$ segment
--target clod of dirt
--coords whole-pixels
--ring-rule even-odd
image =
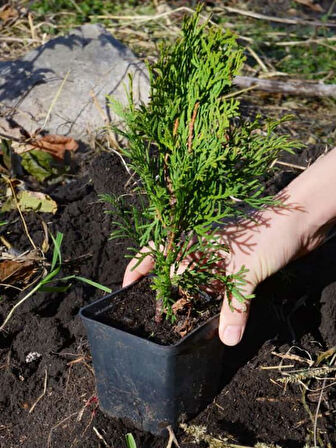
[[[323,289],[321,296],[321,323],[319,329],[323,338],[329,347],[332,347],[336,345],[336,283],[332,283]]]

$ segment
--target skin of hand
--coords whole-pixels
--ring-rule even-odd
[[[336,147],[328,153],[320,158],[285,188],[278,196],[281,205],[269,207],[254,213],[249,217],[231,225],[224,226],[218,230],[218,235],[224,247],[229,248],[220,252],[227,275],[235,273],[243,266],[248,270],[245,276],[246,284],[243,290],[244,295],[251,294],[259,283],[286,265],[291,261],[309,252],[319,246],[324,239],[326,233],[336,221]],[[233,346],[239,343],[243,335],[248,318],[249,306],[245,306],[232,298],[233,311],[229,306],[228,299],[224,298],[220,315],[219,334],[220,338],[224,344]],[[123,282],[124,287],[147,274],[154,268],[153,259],[148,255],[135,269],[136,259],[131,260],[125,271]],[[146,248],[142,248],[141,252],[146,252]]]

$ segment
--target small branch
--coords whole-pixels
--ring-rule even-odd
[[[171,250],[174,242],[175,236],[175,232],[171,232],[169,235],[168,239],[168,243],[166,251],[166,257],[167,257]]]
[[[10,288],[17,290],[21,292],[22,292],[22,288],[20,288],[16,286],[4,283],[0,283],[0,286],[4,287],[5,289]]]
[[[332,14],[336,4],[336,0],[333,0],[333,1],[327,13],[327,17],[328,19],[331,14]]]
[[[174,124],[173,135],[175,137],[177,133],[179,123],[179,119],[177,118]]]
[[[290,163],[277,160],[274,163],[274,165],[280,165],[304,171],[308,168],[307,167]]]
[[[42,43],[42,40],[38,39],[33,39],[24,37],[20,38],[10,37],[0,37],[0,42],[8,42],[29,43]]]
[[[286,18],[282,18],[273,16],[269,16],[251,11],[225,6],[223,8],[228,12],[237,14],[262,20],[280,23],[291,24],[295,25],[316,26],[335,28],[336,27],[336,23],[330,22],[312,21],[304,20],[297,18],[291,18],[293,19]]]
[[[162,299],[156,299],[155,307],[155,311],[154,322],[158,324],[162,322],[163,308],[163,303]]]
[[[32,413],[37,404],[43,397],[46,393],[47,387],[47,369],[45,369],[45,374],[44,383],[43,392],[41,394],[34,403],[31,407],[29,411],[29,414]]]
[[[13,314],[18,307],[23,303],[37,291],[40,287],[41,286],[39,282],[31,291],[18,302],[13,306],[2,324],[0,327],[0,331],[3,331],[7,323],[10,319]]]
[[[180,448],[180,446],[177,440],[173,430],[171,426],[170,425],[166,427],[169,433],[169,439],[166,448],[172,448],[172,447],[174,443],[177,448]]]
[[[33,17],[31,13],[28,13],[28,22],[30,27],[32,38],[32,40],[36,40],[36,32],[33,22]]]
[[[293,46],[306,45],[310,45],[313,43],[315,43],[319,45],[325,45],[334,51],[336,51],[335,47],[331,45],[326,45],[328,42],[332,42],[336,40],[336,37],[330,37],[328,38],[313,39],[309,39],[298,41],[286,41],[276,42],[275,45],[278,46]]]
[[[269,366],[260,366],[259,369],[262,370],[273,370],[277,369],[278,370],[286,368],[293,368],[294,366],[294,364],[287,364],[289,365],[285,365]]]
[[[49,432],[48,438],[47,441],[47,448],[51,448],[51,444],[52,434],[54,430],[67,421],[76,415],[77,415],[77,412],[74,412],[67,417],[63,419],[55,425],[53,426]]]
[[[105,447],[109,448],[111,446],[109,446],[104,438],[99,432],[96,427],[93,427],[93,431],[94,431],[98,438],[98,439],[102,441]]]
[[[26,235],[31,244],[35,251],[37,248],[29,233],[27,225],[22,213],[13,185],[11,179],[7,178],[4,179],[8,182],[14,199],[14,200],[20,216]]]
[[[70,73],[70,69],[66,74],[59,87],[53,99],[47,112],[47,114],[41,130],[43,130],[47,124],[48,121],[50,117],[50,115],[61,93],[65,84]]]
[[[195,120],[196,120],[197,112],[199,106],[199,102],[197,102],[194,107],[193,114],[191,120],[189,124],[189,128],[188,147],[188,152],[190,153],[192,150],[192,146],[193,132]]]
[[[329,97],[336,98],[336,85],[332,84],[328,85],[323,83],[302,81],[296,80],[281,81],[243,76],[236,76],[234,80],[234,84],[241,88],[248,88],[253,86],[256,89],[273,93],[279,93],[311,97]]]
[[[285,359],[294,360],[302,363],[306,363],[311,367],[314,363],[315,362],[310,359],[301,357],[300,356],[287,353],[285,354],[279,353],[272,351],[271,354],[280,358]]]
[[[93,88],[90,92],[90,96],[92,97],[93,103],[104,122],[107,129],[108,136],[109,138],[109,142],[114,149],[119,150],[119,145],[116,138],[109,125],[109,120],[107,115],[103,110],[96,96],[94,90],[93,92]]]
[[[319,414],[320,407],[322,399],[323,393],[326,383],[326,379],[323,380],[322,388],[320,393],[318,402],[315,414],[314,421],[313,433],[314,437],[314,447],[317,447],[317,422]]]
[[[165,18],[171,15],[175,14],[179,12],[187,12],[191,14],[195,14],[195,10],[186,6],[182,6],[175,9],[170,10],[159,14],[153,15],[129,15],[125,16],[119,15],[104,15],[88,16],[91,18],[93,17],[97,19],[110,19],[122,21],[126,20],[130,20],[136,23],[146,22],[163,18]],[[215,22],[211,21],[208,17],[200,14],[200,17],[204,20],[212,24],[216,25]]]
[[[261,59],[253,49],[249,46],[246,46],[247,50],[249,51],[252,56],[256,61],[264,72],[267,73],[270,71],[268,69]]]
[[[253,85],[253,86],[243,89],[236,91],[232,93],[226,95],[220,98],[223,100],[234,97],[238,96],[251,90],[257,89],[257,86]]]

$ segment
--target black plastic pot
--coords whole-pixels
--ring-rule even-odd
[[[80,314],[86,328],[91,349],[96,379],[98,398],[102,411],[113,417],[128,419],[138,428],[158,435],[166,433],[165,428],[169,425],[175,427],[179,422],[184,421],[200,412],[210,402],[222,387],[224,347],[218,337],[218,314],[172,346],[163,346],[102,323],[104,314],[114,306],[114,297],[133,285],[126,288],[108,295],[101,299],[81,309]]]

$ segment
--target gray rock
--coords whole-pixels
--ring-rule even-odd
[[[48,132],[70,136],[83,141],[89,141],[105,123],[104,116],[110,121],[117,120],[108,107],[107,95],[111,95],[119,101],[126,103],[125,87],[128,86],[128,73],[134,76],[133,91],[135,100],[146,102],[149,92],[149,82],[146,68],[129,49],[115,39],[102,26],[88,24],[74,30],[64,37],[59,37],[32,51],[19,60],[0,62],[0,103],[2,107],[1,115],[12,113],[11,117],[30,133],[43,126],[50,107],[56,97],[57,99],[45,127]],[[0,133],[6,127],[4,121],[0,119]],[[58,97],[57,93],[65,78],[66,79]]]

